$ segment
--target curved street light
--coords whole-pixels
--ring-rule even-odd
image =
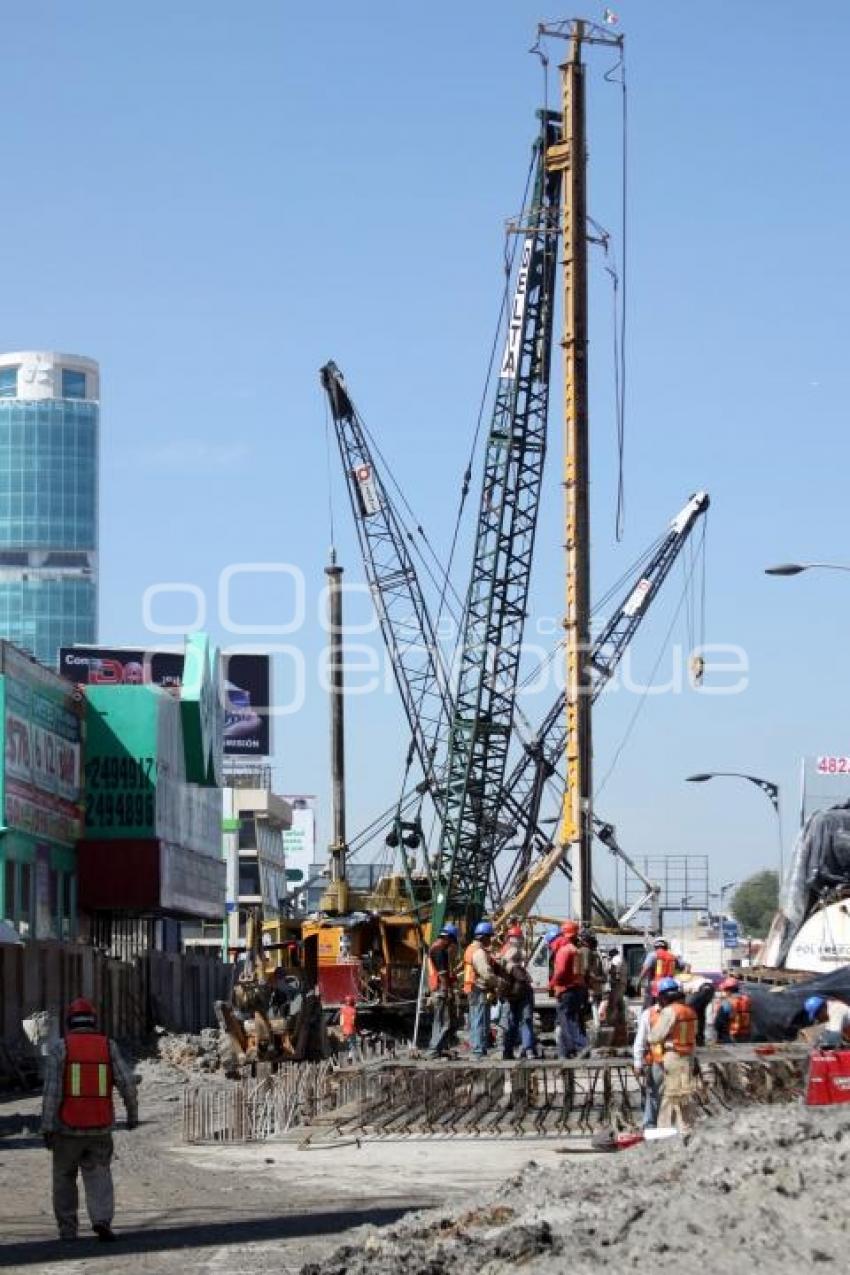
[[[691,775],[686,777],[686,782],[697,783],[703,783],[718,777],[728,777],[739,778],[753,784],[763,792],[771,803],[777,818],[777,824],[779,859],[779,881],[780,889],[784,873],[784,857],[782,823],[779,796],[780,792],[779,785],[774,782],[743,772],[704,772]]]
[[[779,564],[765,568],[763,573],[774,576],[794,576],[811,569],[823,569],[850,572],[850,565],[845,564],[818,562],[810,563],[791,563]]]

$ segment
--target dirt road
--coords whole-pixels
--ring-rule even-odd
[[[50,1204],[50,1159],[38,1134],[39,1099],[28,1098],[0,1104],[0,1269],[75,1275],[96,1269],[138,1275],[207,1272],[297,1272],[305,1263],[321,1261],[345,1243],[360,1249],[369,1232],[359,1228],[397,1222],[408,1210],[442,1206],[493,1187],[534,1157],[556,1168],[559,1159],[553,1143],[454,1143],[450,1146],[407,1142],[298,1149],[297,1140],[227,1148],[185,1147],[180,1142],[180,1102],[186,1075],[158,1062],[140,1065],[140,1127],[131,1133],[119,1129],[115,1137],[116,1228],[122,1236],[118,1245],[103,1245],[90,1238],[84,1221],[76,1244],[58,1244]]]

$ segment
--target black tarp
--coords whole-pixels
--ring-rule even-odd
[[[829,973],[815,975],[805,981],[772,991],[763,984],[753,983],[742,983],[743,988],[752,999],[753,1036],[755,1040],[768,1041],[780,1041],[793,1039],[802,1024],[802,1013],[805,1000],[810,996],[816,995],[845,1002],[850,1008],[850,964]]]

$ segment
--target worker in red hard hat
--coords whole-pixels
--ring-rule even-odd
[[[505,934],[505,941],[499,953],[499,960],[507,976],[507,986],[503,996],[500,1017],[502,1036],[503,1059],[514,1059],[514,1051],[519,1043],[521,1056],[525,1058],[534,1058],[536,1054],[533,1020],[534,1008],[534,998],[531,980],[527,967],[527,958],[524,932],[520,924],[511,924]]]
[[[556,1000],[557,1042],[558,1056],[562,1058],[574,1057],[587,1049],[587,1039],[582,1028],[581,1015],[586,995],[586,981],[582,966],[582,960],[576,940],[579,932],[579,925],[573,921],[567,921],[561,926],[560,943],[556,939],[549,945],[555,949],[554,962],[549,987]]]
[[[113,1087],[117,1088],[126,1109],[126,1129],[134,1129],[138,1122],[136,1084],[114,1041],[97,1031],[96,1008],[85,998],[77,998],[67,1010],[64,1035],[47,1056],[42,1109],[42,1135],[53,1156],[53,1207],[61,1240],[75,1240],[78,1229],[78,1199],[77,1176],[81,1171],[89,1220],[98,1239],[108,1241],[116,1239],[112,1228],[114,1197],[110,1165],[113,1153],[112,1130],[114,1126]]]
[[[733,977],[726,977],[720,984],[721,999],[715,1012],[714,1021],[715,1040],[719,1043],[746,1043],[752,1039],[752,1001],[749,995],[741,989],[738,980]]]

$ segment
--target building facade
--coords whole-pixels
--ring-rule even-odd
[[[59,646],[97,641],[98,601],[97,551],[98,547],[99,369],[92,359],[51,352],[20,352],[0,355],[0,636],[33,654],[42,664],[55,669]]]
[[[190,949],[203,948],[232,954],[245,945],[249,912],[260,909],[265,922],[279,920],[286,914],[293,875],[286,858],[284,840],[292,825],[293,813],[289,801],[271,791],[271,767],[260,764],[225,772],[222,814],[222,849],[227,872],[226,915],[223,922],[183,926],[183,945]]]
[[[81,833],[83,706],[74,686],[7,643],[0,641],[0,733],[3,742],[0,757],[0,917],[14,926],[25,938],[70,939],[77,936],[78,923],[77,908],[78,884],[76,843]]]
[[[163,922],[221,921],[225,908],[226,869],[222,857],[222,818],[221,765],[224,716],[220,656],[203,633],[187,638],[182,683],[174,693],[152,685],[89,685],[84,688],[86,731],[85,796],[85,830],[78,846],[80,907],[89,921],[91,939],[107,950],[124,955],[159,943],[163,935],[172,934],[179,945],[179,928],[164,929]]]

